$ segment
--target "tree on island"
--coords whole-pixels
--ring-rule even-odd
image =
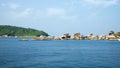
[[[116,32],[114,35],[116,36],[114,37],[119,37],[120,39],[120,32]]]
[[[109,33],[109,35],[114,35],[115,33],[112,29]]]

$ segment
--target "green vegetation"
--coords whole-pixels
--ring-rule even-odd
[[[37,30],[36,29],[26,28],[19,27],[6,25],[0,25],[0,35],[4,35],[13,36],[36,36],[41,35],[48,36],[48,34],[46,32]]]
[[[120,32],[118,32],[113,35],[118,36],[120,37]]]

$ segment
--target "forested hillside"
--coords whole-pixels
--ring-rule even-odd
[[[48,34],[46,32],[37,30],[36,29],[28,28],[19,27],[15,26],[5,25],[0,25],[0,35],[4,35],[13,36],[34,36],[43,35],[48,36]]]

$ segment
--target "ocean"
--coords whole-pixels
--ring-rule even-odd
[[[113,41],[103,40],[105,41],[99,40],[55,40],[37,41],[29,39],[29,41],[20,41],[19,42],[20,38],[0,38],[0,68],[120,68],[120,42],[118,41]]]

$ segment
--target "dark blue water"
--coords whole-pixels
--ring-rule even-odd
[[[0,68],[120,68],[120,42],[118,41],[99,41],[81,40],[65,40],[59,41],[55,40],[47,41],[34,41],[30,40],[25,42],[26,41],[19,41],[19,39],[9,38],[8,39],[4,38],[0,38]]]

